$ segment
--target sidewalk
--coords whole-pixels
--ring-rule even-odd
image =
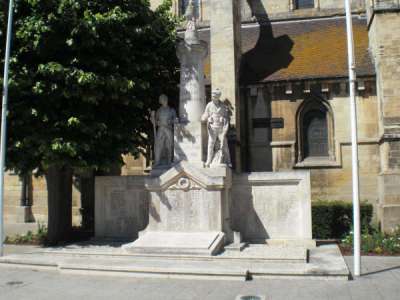
[[[350,281],[302,280],[298,279],[288,280],[268,280],[262,279],[244,282],[238,281],[220,280],[216,281],[206,280],[157,279],[78,275],[62,274],[52,271],[37,271],[8,267],[0,267],[0,299],[14,300],[25,299],[56,300],[71,299],[97,299],[178,300],[234,300],[239,295],[261,295],[269,299],[375,299],[400,299],[400,257],[362,257],[362,264],[363,276]],[[7,253],[20,253],[32,251],[33,247],[17,246],[6,246]],[[346,261],[352,270],[352,257],[345,257]]]

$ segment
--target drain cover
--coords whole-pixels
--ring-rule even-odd
[[[265,300],[267,299],[263,296],[255,295],[240,295],[235,299],[238,300]]]

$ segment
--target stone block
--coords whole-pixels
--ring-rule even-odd
[[[171,252],[213,255],[220,251],[222,246],[233,240],[233,233],[230,227],[230,206],[231,170],[225,167],[207,169],[185,162],[181,162],[163,173],[147,177],[145,185],[150,194],[149,207],[149,223],[144,232],[140,234],[139,239],[125,247],[129,252],[146,251],[150,253]]]
[[[274,240],[287,241],[293,241],[293,244],[298,244],[315,245],[312,240],[311,205],[310,171],[295,171],[293,172],[265,173],[253,173],[234,175],[233,179],[232,200],[232,224],[233,230],[241,232],[244,241],[249,242],[269,242],[274,243]]]
[[[129,239],[134,239],[138,237],[139,231],[143,230],[147,224],[148,194],[145,189],[144,182],[145,176],[116,176],[112,177],[96,177],[95,184],[95,237],[107,237]]]
[[[220,232],[192,232],[188,233],[182,232],[151,232],[149,231],[140,236],[140,238],[132,243],[124,245],[123,248],[128,252],[134,253],[171,254],[181,254],[179,255],[190,254],[215,255],[223,249],[224,243],[224,233]]]
[[[149,225],[146,230],[151,231],[205,232],[207,231],[218,232],[224,232],[227,225],[224,216],[229,217],[226,213],[228,197],[227,190],[231,188],[230,169],[226,168],[215,168],[209,169],[203,168],[199,168],[183,161],[159,176],[146,178],[146,188],[150,193],[149,214]]]

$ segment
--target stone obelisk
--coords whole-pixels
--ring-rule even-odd
[[[195,7],[192,0],[190,1],[185,16],[187,21],[184,39],[178,44],[177,51],[177,55],[180,61],[181,71],[180,82],[179,123],[175,128],[175,162],[185,161],[189,161],[200,166],[204,160],[203,147],[204,132],[201,121],[201,117],[206,106],[204,76],[204,61],[208,52],[208,46],[206,42],[199,40],[196,18]]]

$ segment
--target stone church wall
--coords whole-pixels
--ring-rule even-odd
[[[326,13],[344,13],[344,0],[315,0],[314,2],[315,8],[311,9],[295,9],[295,0],[237,0],[241,2],[241,12],[243,21],[251,21],[253,15],[258,14],[265,15],[272,18],[280,17],[289,18],[297,18],[303,16],[307,16],[311,17]],[[211,13],[211,1],[227,1],[225,0],[197,0],[200,4],[199,20],[203,22],[209,22]],[[365,0],[353,0],[352,3],[353,10],[357,11],[361,11],[365,10]],[[180,7],[180,2],[183,0],[173,0],[172,12],[178,15],[182,13]],[[161,4],[164,0],[151,0],[151,7],[154,9]]]
[[[373,58],[377,75],[377,84],[379,100],[378,110],[379,118],[379,128],[381,169],[379,176],[379,219],[384,230],[390,230],[400,224],[400,110],[400,92],[399,88],[400,76],[400,8],[394,2],[382,3],[388,7],[386,10],[369,11],[369,30],[370,48]],[[387,4],[392,4],[392,8]]]
[[[285,171],[295,169],[311,169],[312,199],[335,200],[351,201],[351,141],[348,91],[345,83],[334,82],[323,85],[326,92],[321,92],[322,85],[316,85],[309,94],[304,94],[301,86],[290,86],[290,89],[285,85],[251,87],[247,89],[247,126],[248,134],[247,167],[248,171]],[[378,198],[378,176],[380,169],[378,123],[378,106],[376,94],[374,89],[375,81],[365,82],[365,90],[359,92],[357,99],[358,113],[359,149],[361,192],[361,199],[376,206]],[[328,129],[329,147],[329,157],[323,158],[312,158],[302,159],[301,154],[300,127],[299,112],[307,101],[321,101],[330,107],[330,125]],[[284,123],[274,127],[266,124],[257,124],[264,120],[277,120]]]

